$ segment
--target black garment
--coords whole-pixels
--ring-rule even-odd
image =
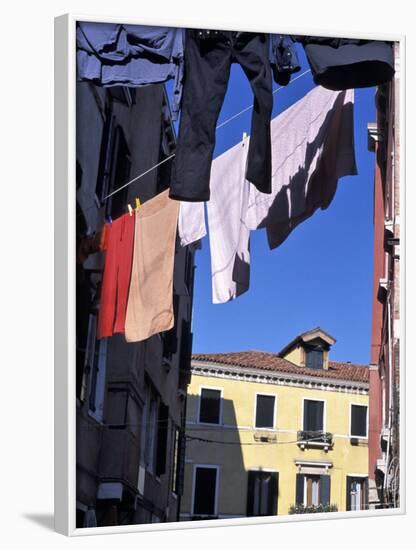
[[[282,86],[287,85],[290,81],[292,74],[298,72],[301,68],[298,58],[293,39],[290,35],[270,34],[270,60],[273,76],[276,83]]]
[[[269,60],[269,35],[244,32],[218,31],[203,31],[189,30],[186,35],[185,56],[185,69],[182,108],[177,146],[170,191],[171,198],[187,201],[208,201],[210,197],[209,185],[211,164],[215,143],[216,124],[226,91],[232,62],[239,62],[249,80],[254,94],[254,102],[246,174],[246,178],[254,184],[260,192],[271,193],[271,150],[270,121],[273,103],[271,70]]]
[[[341,90],[375,86],[390,80],[394,74],[394,58],[392,42],[354,39],[330,38],[308,36],[304,37],[297,37],[304,47],[312,72],[315,83],[331,90]]]

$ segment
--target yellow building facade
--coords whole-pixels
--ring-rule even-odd
[[[335,340],[319,328],[298,337],[278,354],[253,351],[222,354],[199,355],[193,356],[191,381],[188,387],[186,431],[187,440],[184,479],[184,492],[181,504],[181,520],[267,515],[284,515],[310,507],[326,511],[331,504],[339,511],[363,509],[367,506],[368,445],[368,371],[366,366],[329,361],[329,350]]]

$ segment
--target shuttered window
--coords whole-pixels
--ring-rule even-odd
[[[320,504],[325,505],[330,504],[330,475],[317,475],[297,474],[296,479],[296,504],[302,504],[306,506],[316,506]]]
[[[277,515],[278,480],[278,472],[250,471],[248,473],[247,511],[247,516],[258,516]]]
[[[318,369],[323,369],[323,350],[314,349],[312,350],[307,350],[306,353],[306,366],[307,368]]]
[[[196,467],[194,489],[194,500],[193,515],[204,515],[213,516],[216,512],[215,508],[216,496],[217,474],[217,469],[208,467]]]
[[[351,436],[356,437],[367,437],[367,406],[355,405],[351,405]]]
[[[220,390],[216,390],[204,388],[201,390],[200,403],[199,422],[205,423],[216,424],[220,424],[220,414],[221,394]]]
[[[323,431],[324,422],[323,418],[324,408],[324,402],[320,401],[310,400],[304,400],[304,410],[303,429],[306,431]]]
[[[256,395],[256,411],[255,428],[274,428],[274,419],[275,397],[267,395]]]

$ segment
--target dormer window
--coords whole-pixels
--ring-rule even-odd
[[[311,348],[309,349],[305,349],[305,354],[306,358],[305,360],[305,364],[307,368],[318,369],[323,369],[323,350],[320,348]]]

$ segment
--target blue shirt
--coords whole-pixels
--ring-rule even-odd
[[[108,23],[78,22],[76,35],[77,45],[77,67],[78,79],[91,81],[102,86],[114,86],[118,85],[139,86],[164,82],[170,79],[175,79],[172,109],[172,117],[175,121],[178,115],[182,91],[184,66],[184,33],[182,29],[134,25],[124,25]]]

